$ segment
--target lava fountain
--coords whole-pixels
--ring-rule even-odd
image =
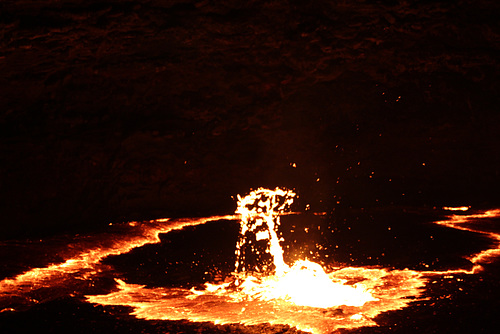
[[[426,281],[420,272],[409,270],[390,270],[383,268],[360,268],[352,267],[336,268],[328,274],[320,264],[302,258],[289,266],[284,260],[278,229],[280,225],[280,216],[288,212],[296,194],[290,190],[277,188],[273,190],[260,188],[243,197],[238,196],[238,207],[236,212],[240,217],[240,232],[236,247],[235,271],[221,284],[206,283],[204,289],[152,288],[117,280],[119,290],[106,295],[87,296],[88,302],[106,305],[126,305],[134,307],[133,315],[139,318],[173,320],[210,321],[217,324],[238,323],[249,325],[264,323],[290,325],[304,331],[315,333],[329,333],[341,327],[350,328],[375,325],[373,318],[381,312],[402,308],[419,294]]]
[[[210,293],[217,292],[232,297],[236,300],[282,300],[300,306],[327,308],[343,305],[350,306],[361,306],[367,302],[376,300],[370,293],[363,284],[345,285],[342,280],[332,280],[319,264],[306,260],[299,260],[290,266],[285,263],[278,233],[278,228],[280,224],[280,216],[288,210],[293,201],[295,195],[292,191],[280,189],[270,190],[261,188],[242,198],[238,196],[238,208],[236,213],[241,215],[239,239],[236,246],[236,259],[234,278],[235,289],[228,290],[228,284],[216,286],[212,285],[209,289]],[[268,264],[262,262],[265,255],[269,255]]]
[[[288,264],[284,259],[282,245],[284,241],[279,232],[280,216],[291,213],[290,207],[296,195],[293,191],[277,188],[273,190],[259,188],[244,197],[238,196],[238,207],[235,215],[229,216],[176,220],[162,219],[146,222],[134,222],[124,225],[116,232],[91,237],[79,242],[72,240],[74,252],[66,256],[62,263],[50,265],[44,268],[35,268],[11,278],[0,281],[0,312],[16,312],[61,296],[83,297],[87,302],[104,305],[120,305],[132,307],[131,314],[138,318],[150,320],[184,320],[222,324],[237,323],[247,325],[269,324],[274,325],[288,325],[303,331],[320,334],[333,332],[340,328],[352,328],[377,325],[374,319],[379,313],[400,309],[420,299],[430,278],[445,275],[465,275],[477,273],[483,269],[482,264],[492,261],[500,255],[500,234],[493,232],[479,230],[477,222],[484,218],[488,219],[500,217],[500,209],[466,215],[467,207],[443,209],[453,212],[461,212],[436,223],[447,227],[485,234],[495,242],[494,247],[469,256],[473,269],[457,269],[445,271],[432,271],[398,270],[376,267],[336,267],[327,270],[317,263],[304,258]],[[203,288],[156,287],[127,283],[125,279],[117,277],[113,267],[102,262],[107,256],[123,254],[143,245],[161,242],[159,234],[222,219],[240,221],[240,231],[235,247],[236,260],[233,271],[222,282],[205,282]],[[112,292],[104,294],[91,288],[100,277],[115,278],[116,286]]]

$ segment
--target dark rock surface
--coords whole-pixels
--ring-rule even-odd
[[[285,1],[93,1],[69,0],[55,1],[5,0],[0,3],[0,190],[1,238],[40,237],[56,233],[95,230],[109,222],[170,216],[194,216],[233,212],[236,202],[230,197],[260,186],[286,186],[297,189],[303,201],[318,211],[391,205],[459,205],[492,206],[499,204],[500,131],[498,61],[500,33],[497,1]]]

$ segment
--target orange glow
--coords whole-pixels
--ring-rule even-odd
[[[263,278],[259,284],[253,284],[247,289],[242,290],[243,293],[249,295],[257,295],[262,299],[266,300],[281,299],[297,305],[325,308],[344,305],[349,306],[361,306],[368,301],[376,301],[367,290],[363,284],[357,285],[345,285],[346,280],[335,280],[334,277],[329,277],[324,270],[319,264],[306,260],[298,260],[281,276],[272,276]]]
[[[372,319],[381,312],[402,308],[410,302],[409,297],[419,296],[426,281],[419,272],[408,270],[390,270],[382,268],[338,268],[328,273],[318,264],[305,259],[297,261],[290,266],[285,263],[278,233],[279,218],[290,206],[295,195],[292,191],[280,189],[270,190],[260,188],[242,198],[238,196],[238,208],[236,212],[241,215],[240,236],[236,246],[235,272],[221,284],[206,283],[204,290],[171,288],[150,288],[117,280],[119,290],[106,295],[87,296],[88,302],[106,305],[128,305],[134,307],[134,315],[139,318],[202,321],[209,321],[219,324],[233,323],[252,324],[266,323],[275,324],[287,324],[311,333],[328,333],[340,328],[351,328],[376,325]],[[272,263],[260,263],[261,267],[255,268],[245,262],[254,256],[258,257],[261,252],[268,253]],[[260,244],[263,240],[267,242],[264,247]]]
[[[279,218],[291,205],[296,194],[291,191],[278,188],[274,190],[259,188],[243,198],[238,195],[238,208],[235,212],[241,214],[240,231],[240,237],[236,246],[235,282],[238,287],[237,291],[228,291],[225,285],[219,286],[219,295],[226,294],[238,300],[244,299],[273,300],[282,300],[300,306],[320,307],[325,308],[344,305],[349,306],[362,306],[365,302],[375,300],[363,284],[345,285],[343,280],[335,280],[328,276],[319,264],[306,260],[300,260],[288,267],[283,258],[283,251],[278,236]],[[270,254],[272,259],[272,265],[261,264],[261,267],[274,268],[273,272],[266,270],[262,271],[260,267],[248,271],[245,260],[253,254],[258,255],[262,251]],[[253,237],[258,241],[267,239],[266,248],[262,250],[258,250],[251,242]],[[246,254],[242,253],[242,248],[246,246],[250,243]]]
[[[75,254],[62,263],[52,265],[42,268],[35,268],[17,276],[0,281],[0,311],[4,310],[4,301],[14,297],[23,301],[24,306],[50,299],[53,292],[50,287],[66,284],[72,286],[77,282],[88,280],[99,272],[106,270],[99,262],[106,257],[112,255],[124,254],[135,248],[148,244],[160,242],[159,234],[189,226],[203,224],[207,222],[222,219],[236,219],[233,215],[216,217],[174,220],[164,219],[153,220],[148,222],[130,222],[127,234],[109,235],[103,240],[99,237],[85,242],[98,245]]]
[[[287,324],[312,333],[329,333],[340,328],[352,328],[377,325],[372,319],[382,312],[401,309],[420,297],[429,278],[434,275],[447,275],[459,273],[473,274],[480,267],[479,262],[487,256],[498,255],[500,249],[490,249],[470,257],[471,262],[475,265],[473,270],[454,270],[438,272],[433,271],[393,270],[382,268],[359,268],[354,267],[336,268],[327,274],[319,264],[306,260],[299,260],[289,267],[283,260],[283,253],[276,233],[280,215],[289,207],[295,194],[291,191],[258,189],[246,197],[240,198],[237,213],[241,214],[241,232],[236,251],[237,259],[232,279],[236,286],[226,279],[226,283],[220,284],[206,283],[204,290],[189,289],[151,288],[119,281],[119,291],[99,296],[87,296],[89,302],[105,305],[133,305],[135,317],[147,319],[160,319],[202,321],[209,321],[219,324],[233,323],[252,324],[266,323],[275,324]],[[251,236],[258,240],[268,239],[267,251],[273,256],[274,271],[246,270],[242,249]],[[460,223],[471,219],[500,216],[500,209],[479,214],[466,216],[452,215],[449,220],[436,223],[455,228]],[[500,240],[498,235],[489,234],[494,239]],[[247,252],[258,251],[254,246]]]
[[[443,207],[443,210],[454,211],[468,211],[470,208],[470,206],[462,206],[460,207]]]
[[[235,266],[237,272],[245,272],[245,255],[242,251],[242,246],[249,244],[251,252],[255,253],[259,252],[251,243],[248,239],[249,235],[255,237],[257,241],[264,239],[269,240],[264,251],[271,254],[275,270],[277,275],[283,275],[288,268],[283,259],[283,251],[279,243],[277,232],[280,222],[279,215],[288,210],[296,194],[289,190],[285,190],[278,188],[274,190],[259,188],[243,198],[238,194],[238,206],[236,213],[241,215],[240,230],[240,237],[236,246],[236,254],[237,258]],[[255,270],[259,271],[263,268],[259,267]]]
[[[412,301],[408,297],[419,295],[426,280],[422,278],[420,273],[409,270],[392,270],[348,267],[339,269],[329,275],[333,280],[344,281],[355,279],[362,279],[364,284],[371,292],[374,300],[366,302],[359,306],[323,307],[299,306],[280,298],[267,300],[257,299],[236,291],[231,292],[219,286],[209,285],[205,291],[190,290],[175,288],[148,288],[142,285],[130,284],[117,280],[119,290],[106,295],[86,296],[89,302],[104,305],[125,305],[134,307],[133,315],[139,318],[154,320],[181,320],[186,319],[199,322],[210,321],[218,324],[239,323],[249,325],[264,323],[276,324],[286,324],[311,333],[329,333],[339,328],[352,328],[377,325],[372,319],[381,312],[402,308]]]
[[[490,263],[495,258],[500,256],[500,234],[492,232],[484,231],[474,228],[474,225],[470,223],[472,219],[479,219],[500,217],[500,209],[493,210],[489,210],[483,213],[467,215],[453,215],[448,217],[448,220],[435,222],[437,224],[446,226],[452,228],[486,235],[490,238],[495,241],[496,248],[487,249],[476,254],[470,255],[467,259],[475,266],[470,270],[461,270],[463,269],[448,272],[475,273],[483,269],[480,263]]]
[[[126,225],[126,233],[120,232],[94,236],[75,248],[80,249],[67,257],[63,263],[33,269],[17,276],[0,281],[0,312],[12,312],[34,304],[55,298],[59,295],[84,296],[88,302],[104,305],[120,305],[133,307],[132,314],[138,318],[153,320],[188,320],[198,322],[208,321],[217,324],[239,323],[249,325],[267,323],[274,325],[283,324],[316,334],[330,333],[340,328],[353,328],[378,325],[373,319],[382,312],[400,309],[421,298],[429,278],[437,275],[472,274],[482,270],[482,264],[487,263],[500,255],[500,234],[480,230],[478,219],[500,217],[500,209],[467,215],[463,213],[450,215],[448,219],[435,223],[452,228],[484,234],[495,241],[495,248],[484,250],[468,257],[474,268],[442,271],[395,270],[377,267],[337,267],[327,271],[317,263],[304,259],[288,264],[284,261],[279,230],[281,215],[290,214],[289,209],[296,194],[289,190],[280,189],[270,190],[260,188],[243,197],[238,196],[238,208],[235,215],[181,220],[160,219],[147,222],[133,222]],[[189,226],[197,225],[222,219],[240,220],[240,236],[237,242],[235,270],[220,284],[206,282],[204,289],[193,289],[165,287],[152,288],[136,284],[130,284],[116,277],[112,267],[100,262],[107,256],[127,253],[134,248],[148,244],[160,242],[159,234]],[[109,277],[115,277],[116,290],[107,294],[93,295],[89,288],[97,277],[105,274]],[[443,208],[449,211],[467,211],[470,207],[460,207],[468,209]]]

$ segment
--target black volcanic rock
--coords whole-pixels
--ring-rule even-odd
[[[414,205],[470,204],[490,206],[498,204],[499,166],[498,4],[493,1],[367,1],[343,2],[251,1],[241,4],[230,1],[3,1],[0,5],[0,193],[2,224],[0,238],[37,237],[58,232],[92,230],[110,221],[230,213],[235,205],[232,196],[260,186],[286,186],[296,188],[315,211],[329,211],[334,207],[363,207],[395,204]]]

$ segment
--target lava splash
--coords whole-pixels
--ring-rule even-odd
[[[277,188],[273,190],[259,188],[242,198],[238,195],[238,208],[236,212],[240,217],[240,234],[236,246],[236,256],[235,271],[221,284],[206,283],[204,289],[151,288],[118,280],[118,290],[107,295],[87,296],[88,302],[106,305],[126,305],[135,307],[133,313],[137,318],[179,320],[186,319],[199,322],[208,321],[218,324],[235,323],[250,325],[264,323],[290,325],[304,331],[315,333],[330,333],[339,328],[352,328],[377,325],[373,320],[379,313],[403,308],[421,295],[430,273],[410,270],[391,270],[384,268],[347,267],[334,269],[327,273],[320,264],[303,259],[289,265],[285,263],[278,233],[280,217],[288,211],[296,194],[289,190]]]
[[[240,232],[236,247],[235,271],[221,284],[206,283],[204,289],[161,288],[149,288],[143,285],[128,284],[122,280],[117,280],[119,290],[106,295],[86,296],[89,302],[104,305],[125,305],[134,307],[133,315],[145,319],[208,321],[218,324],[235,323],[250,325],[264,323],[289,325],[301,330],[316,333],[329,333],[341,327],[375,326],[373,319],[378,313],[403,307],[411,301],[410,297],[418,296],[426,281],[419,272],[408,270],[390,270],[378,268],[359,268],[351,267],[337,268],[329,273],[319,264],[303,258],[290,265],[285,263],[278,233],[280,217],[288,211],[296,194],[289,190],[280,189],[270,190],[260,188],[239,199],[237,213],[240,217]]]
[[[274,191],[262,188],[252,192],[244,198],[239,197],[237,213],[241,214],[240,236],[236,246],[236,259],[234,278],[236,289],[227,294],[237,300],[248,299],[273,300],[280,299],[301,306],[306,306],[326,308],[343,305],[350,306],[361,306],[366,302],[375,300],[363,284],[345,285],[343,280],[338,280],[328,276],[321,265],[307,260],[299,260],[290,266],[285,263],[278,233],[278,228],[280,224],[280,217],[290,206],[296,194],[291,191],[277,188]],[[210,287],[209,292],[220,290],[224,294],[228,293],[227,284],[215,287]],[[265,264],[261,254],[269,254],[269,264]],[[249,263],[251,258],[260,260]]]
[[[363,326],[376,326],[375,317],[383,312],[404,308],[411,303],[422,299],[430,277],[473,274],[483,270],[482,264],[493,261],[500,255],[500,235],[491,231],[480,231],[474,221],[500,217],[500,209],[467,215],[468,207],[443,208],[454,213],[445,220],[435,223],[452,228],[484,234],[494,241],[494,247],[468,256],[473,268],[438,271],[397,270],[378,267],[336,267],[325,269],[319,264],[304,258],[288,264],[283,258],[282,239],[279,232],[280,216],[290,213],[290,207],[296,195],[293,191],[278,188],[274,190],[258,189],[243,197],[238,197],[238,208],[235,215],[227,216],[176,220],[162,219],[146,222],[130,222],[114,233],[93,236],[73,245],[74,253],[68,255],[62,263],[32,269],[17,276],[0,281],[0,312],[16,312],[61,296],[84,297],[87,302],[104,305],[120,305],[132,307],[131,314],[138,318],[150,320],[186,320],[219,324],[237,323],[249,325],[268,323],[274,325],[289,325],[303,331],[320,334],[333,332],[341,328],[355,328]],[[240,232],[235,247],[236,260],[233,271],[223,282],[206,282],[203,288],[156,287],[127,283],[123,278],[117,277],[113,267],[102,262],[107,256],[124,254],[137,247],[160,242],[159,234],[223,219],[240,222]],[[99,277],[114,278],[116,285],[111,293],[101,294],[103,290],[91,288]]]

